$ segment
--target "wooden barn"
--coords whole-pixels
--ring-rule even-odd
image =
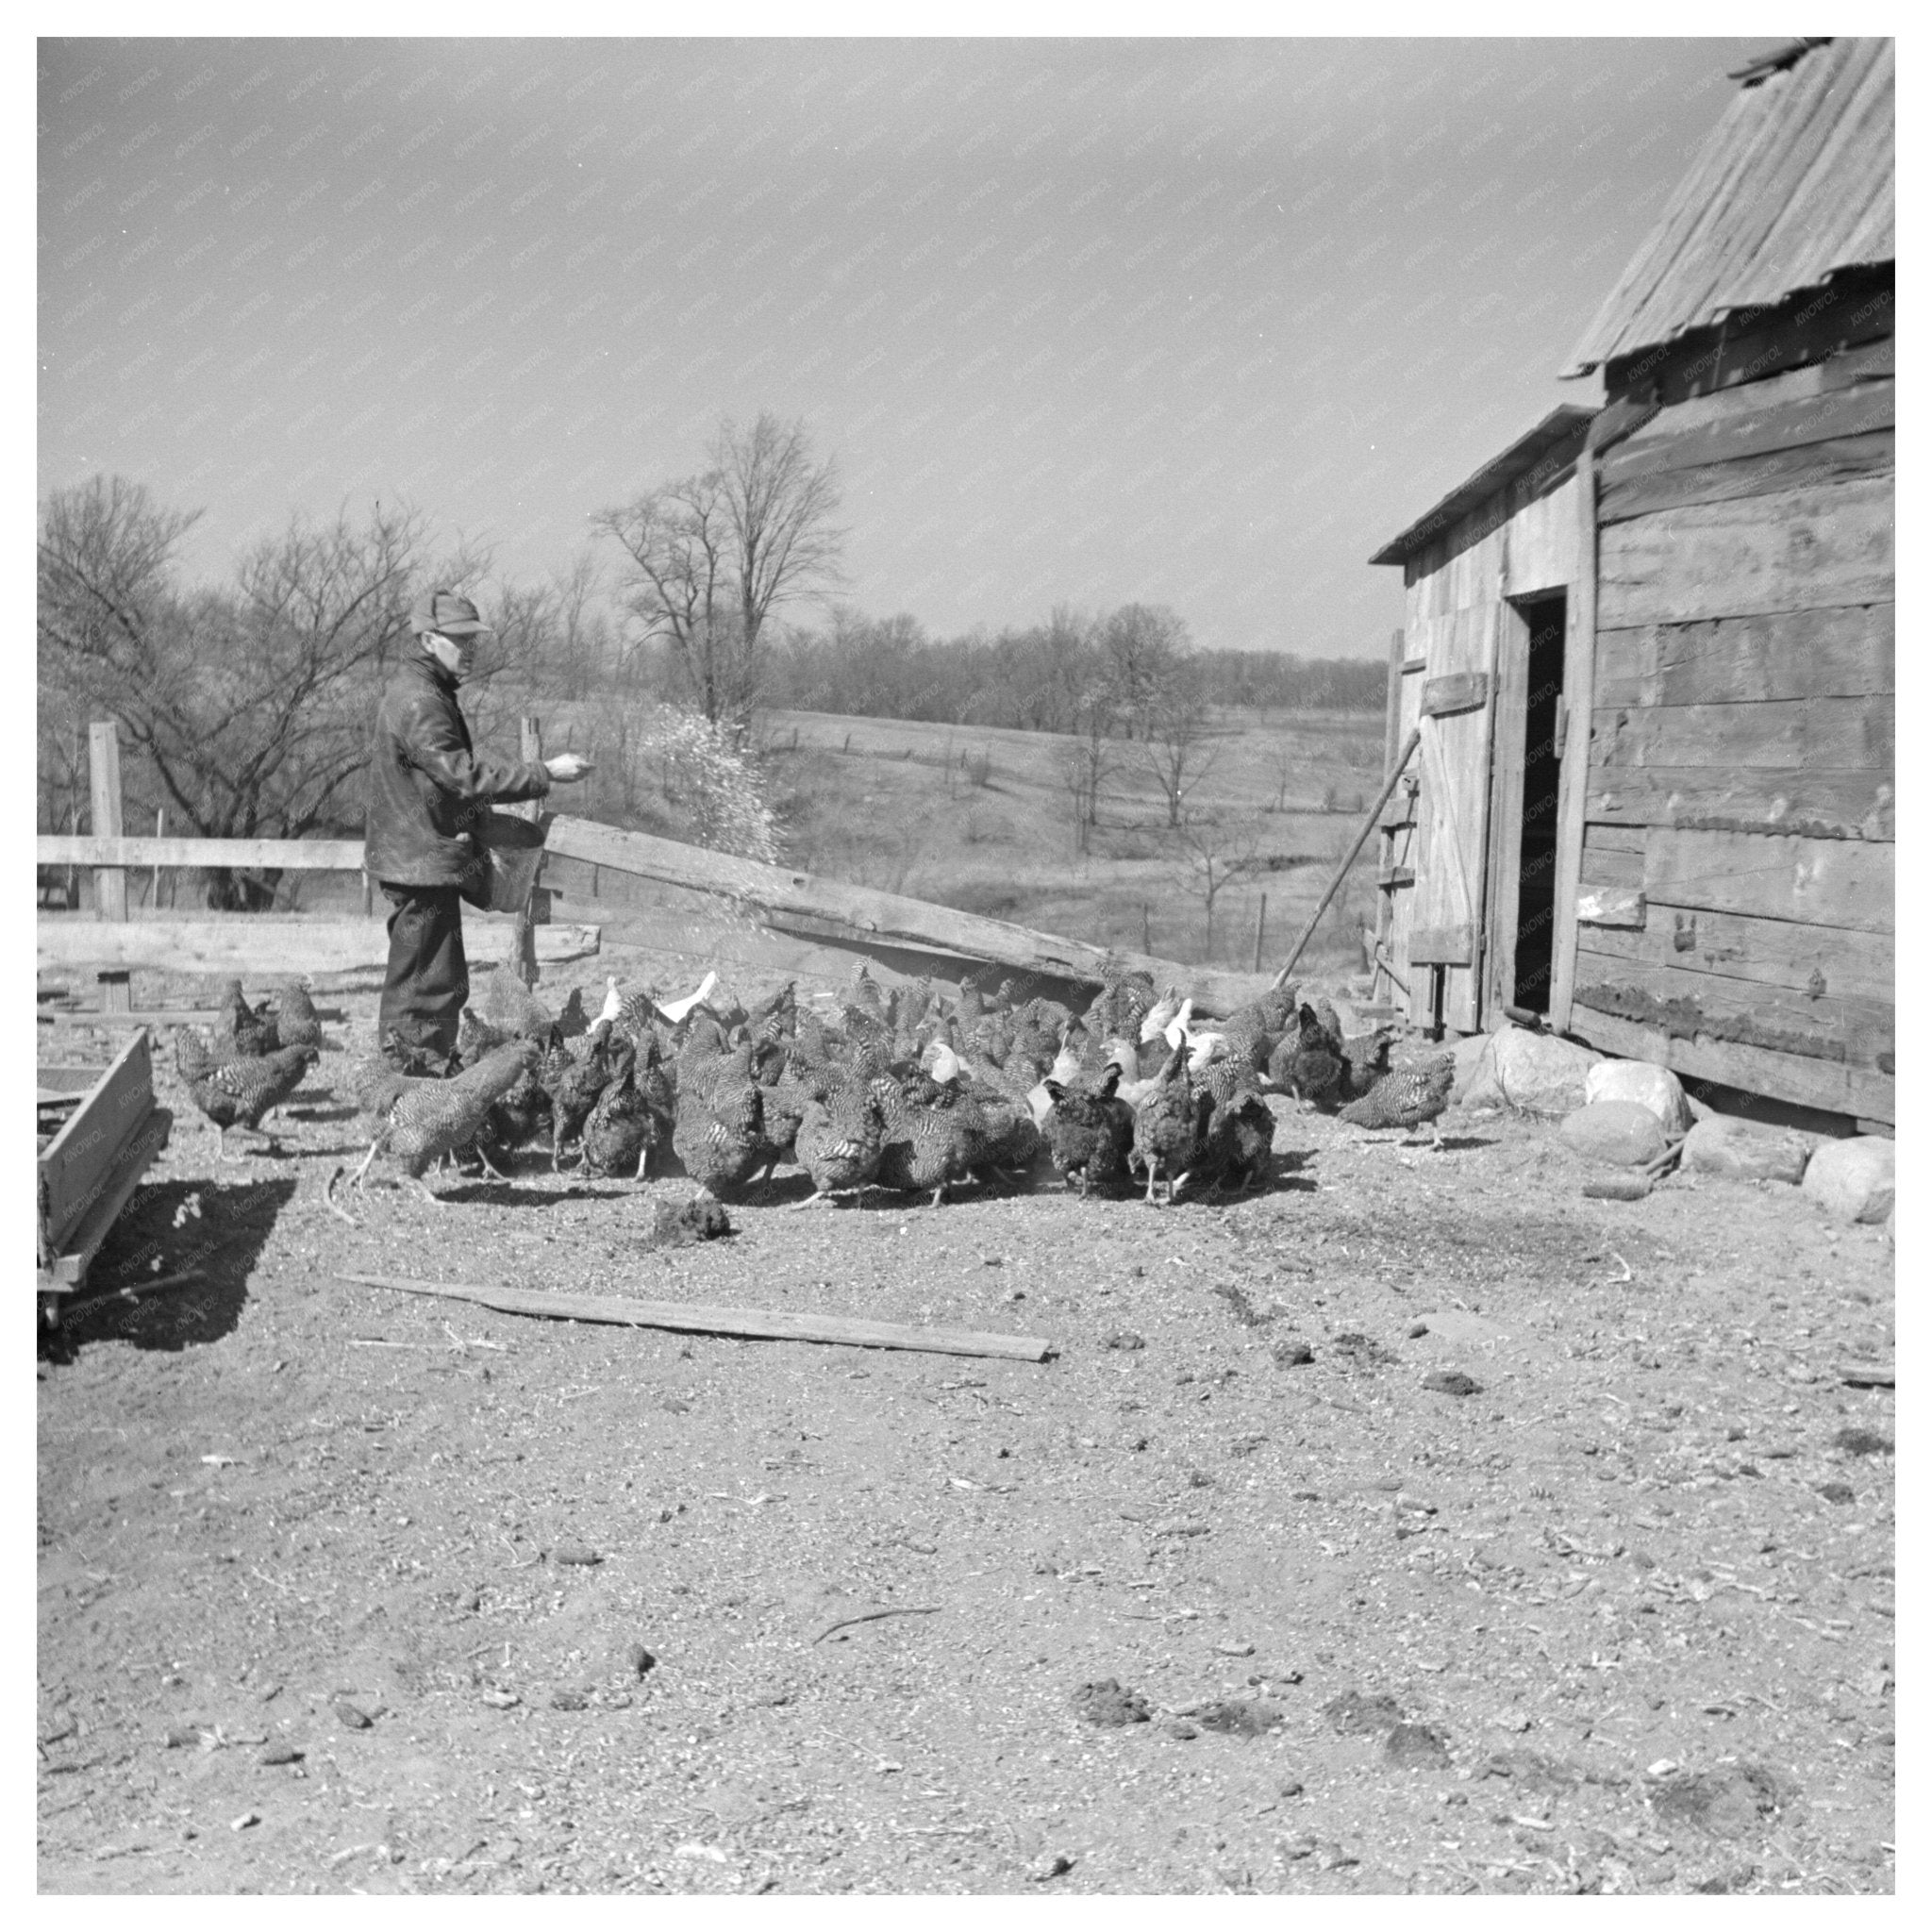
[[[1382,827],[1386,975],[1416,1019],[1469,1033],[1525,1015],[1602,1050],[1887,1129],[1894,1119],[1893,952],[1893,44],[1887,39],[1795,42],[1746,68],[1723,120],[1561,373],[1604,377],[1600,408],[1559,408],[1371,559],[1405,568],[1407,625],[1391,665],[1391,744],[1421,722],[1420,748]]]

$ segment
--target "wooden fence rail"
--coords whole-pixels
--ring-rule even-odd
[[[40,835],[35,842],[38,865],[70,865],[100,868],[275,869],[285,871],[325,871],[361,872],[364,849],[362,840],[225,840],[177,837],[144,838],[73,835]]]

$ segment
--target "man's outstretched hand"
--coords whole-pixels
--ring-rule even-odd
[[[544,762],[553,782],[562,784],[577,782],[589,774],[594,768],[591,761],[576,754],[568,752],[547,758]]]

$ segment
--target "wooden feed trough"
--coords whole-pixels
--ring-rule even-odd
[[[44,1065],[37,1068],[37,1286],[41,1298],[68,1296],[81,1285],[92,1261],[146,1169],[166,1143],[174,1116],[155,1105],[149,1035],[141,1027],[106,1069]],[[58,1315],[58,1300],[42,1305]]]

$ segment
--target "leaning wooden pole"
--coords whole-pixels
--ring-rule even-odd
[[[1310,941],[1323,915],[1340,889],[1421,741],[1420,721],[1402,744],[1389,772],[1384,786],[1362,823],[1349,849],[1337,869],[1272,985],[1277,990],[1284,985]]]
[[[1406,632],[1398,628],[1391,633],[1387,681],[1385,718],[1385,774],[1393,768],[1400,746],[1403,671],[1406,653]],[[1386,965],[1393,921],[1392,894],[1385,890],[1377,891],[1372,998],[1380,998],[1383,978],[1399,985]],[[1392,871],[1396,836],[1384,824],[1378,846],[1378,878],[1387,878]]]

